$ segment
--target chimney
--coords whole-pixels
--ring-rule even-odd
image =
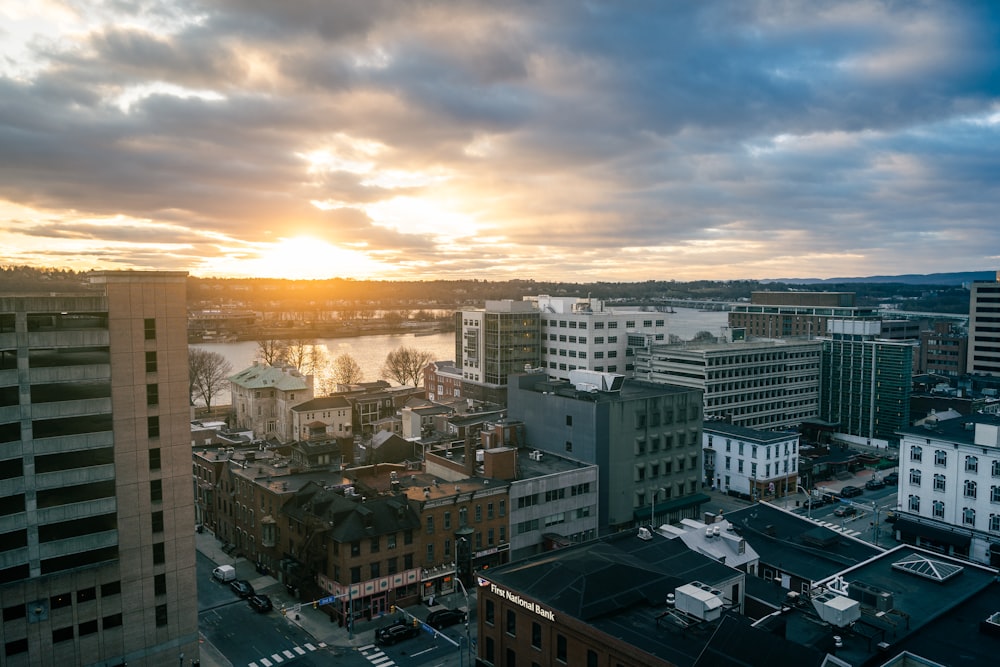
[[[467,432],[464,442],[464,466],[465,474],[469,477],[473,477],[475,474],[475,461],[472,440],[472,436],[471,432]]]

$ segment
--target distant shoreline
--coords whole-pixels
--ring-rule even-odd
[[[292,340],[352,337],[370,335],[401,334],[413,334],[417,336],[423,336],[454,332],[454,324],[448,322],[425,322],[390,324],[374,323],[352,324],[339,324],[321,327],[261,327],[239,332],[226,332],[213,336],[189,335],[188,344],[242,342],[264,340]]]

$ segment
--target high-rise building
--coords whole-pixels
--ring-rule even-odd
[[[525,367],[537,367],[540,362],[540,338],[539,315],[533,304],[524,301],[503,300],[486,302],[484,309],[455,312],[456,336],[456,367],[462,371],[462,397],[504,404],[506,400],[506,389],[508,374],[524,371]]]
[[[997,280],[990,282],[974,282],[970,286],[969,334],[967,372],[976,375],[1000,376],[1000,272],[997,272]]]
[[[825,336],[829,334],[828,325],[829,320],[879,320],[878,312],[873,308],[856,306],[854,292],[752,292],[750,303],[735,304],[729,314],[729,327],[735,329],[745,329],[747,336],[774,338],[782,338],[806,336]]]
[[[853,439],[860,444],[885,445],[899,442],[898,430],[909,425],[909,401],[911,391],[914,341],[887,340],[880,338],[880,323],[868,321],[835,321],[830,322],[831,337],[823,339],[820,390],[820,418],[832,424],[835,431],[848,440]]]
[[[137,271],[91,273],[89,289],[76,292],[0,295],[0,592],[4,665],[177,665],[179,658],[198,659],[198,646],[186,318],[186,273]]]

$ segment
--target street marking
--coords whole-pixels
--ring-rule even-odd
[[[270,656],[272,660],[279,664],[284,661],[284,658],[279,654],[275,653]]]
[[[306,650],[298,646],[294,646],[294,650],[298,655],[302,655],[306,654]]]
[[[254,662],[250,662],[252,663],[249,663],[248,667],[257,667],[257,664]]]
[[[375,644],[370,644],[361,647],[360,646],[358,650],[362,652],[375,648]]]
[[[308,643],[304,645],[309,651],[313,651],[317,650],[315,646],[310,643]]]
[[[429,648],[424,650],[416,653],[412,653],[410,657],[414,657],[436,650],[436,647],[431,647]]]
[[[264,667],[271,667],[272,663],[266,658],[262,658],[261,661],[262,665],[264,665]]]
[[[288,650],[284,650],[283,653],[284,656],[289,659],[296,657],[294,653],[292,651]]]
[[[376,665],[384,664],[388,662],[388,664],[393,664],[390,657],[384,654],[381,656],[376,657],[372,656],[368,657],[369,661]]]

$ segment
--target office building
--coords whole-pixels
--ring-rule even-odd
[[[724,419],[735,425],[759,429],[793,429],[804,420],[815,418],[819,413],[819,389],[821,341],[807,339],[785,340],[762,339],[721,343],[687,343],[636,348],[637,377],[658,383],[687,387],[703,392],[705,416]]]
[[[540,365],[540,337],[539,314],[532,303],[522,301],[487,301],[484,309],[455,312],[456,344],[456,367],[462,371],[462,398],[505,404],[508,375]]]
[[[909,404],[911,391],[914,341],[887,340],[880,338],[880,323],[867,321],[831,321],[830,326],[831,337],[823,339],[820,391],[820,418],[831,423],[840,440],[884,447],[899,442],[898,430],[909,425]]]
[[[930,330],[921,331],[920,336],[919,354],[916,372],[934,375],[943,375],[952,378],[956,378],[966,372],[968,357],[968,336],[957,328],[955,324],[944,321],[937,321]]]
[[[974,282],[970,286],[969,334],[967,372],[973,375],[1000,376],[1000,272],[997,273],[997,280],[990,282]]]
[[[195,588],[195,560],[186,322],[186,273],[133,271],[93,273],[87,290],[62,294],[41,293],[0,296],[0,471],[0,597],[4,665],[177,665],[179,658],[197,659],[199,650]]]
[[[828,323],[831,319],[874,321],[880,319],[875,308],[857,306],[854,292],[753,292],[749,303],[735,304],[729,314],[729,326],[733,329],[744,329],[747,336],[769,338],[785,338],[807,336],[825,336],[829,334]]]
[[[649,522],[654,513],[656,523],[676,521],[683,517],[697,517],[701,505],[709,500],[708,496],[700,491],[702,479],[701,444],[702,408],[700,391],[684,387],[661,385],[611,374],[577,370],[569,381],[551,380],[542,371],[512,376],[508,389],[508,417],[524,423],[527,438],[533,448],[598,466],[598,521],[600,528],[618,529]]]

